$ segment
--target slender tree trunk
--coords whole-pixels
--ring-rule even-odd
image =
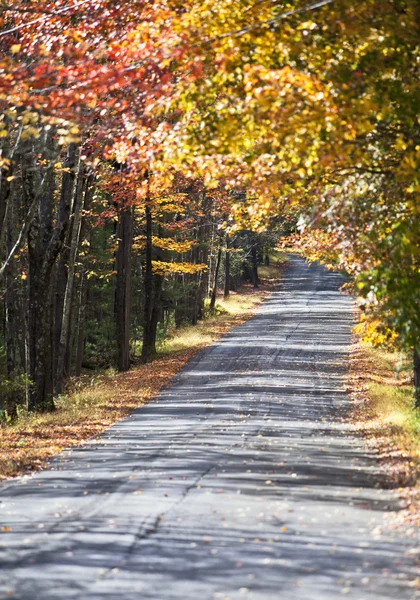
[[[15,264],[13,264],[10,271],[6,274],[5,281],[5,328],[6,362],[6,376],[12,385],[15,384],[6,394],[4,399],[3,406],[6,410],[9,417],[14,418],[17,414],[17,410],[18,406],[23,404],[25,398],[24,389],[20,385],[16,385],[17,378],[24,373],[25,367],[24,357],[21,352],[22,346],[22,335],[24,335],[22,328],[24,321],[24,315],[21,296],[20,282],[16,276]],[[15,238],[17,229],[17,210],[13,203],[8,207],[6,231],[6,252],[9,253],[15,242]]]
[[[131,259],[133,235],[133,211],[131,207],[120,212],[119,217],[117,233],[118,241],[118,248],[116,256],[116,267],[117,273],[116,284],[115,305],[117,348],[117,367],[119,371],[127,371],[130,367],[130,327],[131,305]]]
[[[226,234],[226,238],[225,261],[225,274],[224,297],[227,298],[229,297],[230,289],[230,259],[229,236],[227,232]]]
[[[175,324],[176,328],[180,328],[183,322],[184,316],[185,318],[185,313],[183,305],[183,299],[185,296],[185,294],[180,294],[176,301],[174,314]],[[174,277],[179,287],[180,288],[184,286],[184,275],[179,274]]]
[[[214,282],[209,308],[210,312],[214,312],[217,294],[217,289],[219,272],[220,268],[222,253],[222,248],[220,244],[218,251],[216,265],[215,269]]]
[[[82,368],[84,348],[85,334],[87,299],[87,293],[88,281],[86,271],[83,269],[81,277],[82,278],[80,287],[79,304],[78,310],[77,333],[76,351],[75,370],[75,376],[80,377]]]
[[[252,280],[254,288],[258,288],[259,287],[258,266],[258,260],[257,249],[255,245],[253,245],[252,248],[251,252],[252,260]]]
[[[76,307],[75,306],[76,299],[78,292],[78,286],[73,282],[73,288],[71,302],[70,315],[70,319],[68,329],[67,341],[65,353],[64,362],[63,375],[64,379],[68,379],[71,374],[73,353],[74,341],[74,326],[76,317],[75,312]]]
[[[145,363],[152,357],[155,352],[155,347],[153,347],[151,324],[153,304],[153,277],[152,262],[153,254],[152,235],[153,231],[152,214],[150,204],[150,200],[148,197],[145,208],[146,226],[146,244],[144,282],[145,297],[144,308],[143,339],[142,354],[142,359]]]
[[[207,197],[204,191],[201,196],[203,215],[199,222],[199,226],[197,235],[199,251],[198,261],[200,264],[209,265],[209,241],[212,224],[209,228],[208,219],[208,215],[212,213],[213,199]],[[209,275],[209,269],[206,269],[198,274],[197,307],[197,319],[199,320],[204,318],[205,308],[205,298],[208,297]]]
[[[213,260],[214,238],[214,223],[211,223],[211,227],[210,246],[209,250],[208,269],[208,277],[207,286],[208,284],[207,295],[209,297],[211,297],[211,284],[212,278]]]
[[[66,352],[69,342],[70,326],[74,294],[74,275],[76,258],[79,246],[81,219],[81,213],[83,186],[83,167],[79,166],[78,171],[76,175],[77,179],[76,190],[74,196],[72,211],[72,221],[67,273],[67,280],[64,297],[62,320],[58,350],[56,381],[56,393],[62,393],[65,366]]]
[[[415,399],[415,407],[420,410],[420,353],[418,349],[419,348],[415,348],[413,354],[414,377]]]
[[[75,376],[80,377],[82,368],[85,342],[85,333],[87,310],[87,303],[88,281],[87,273],[86,258],[82,258],[82,265],[80,273],[80,283],[78,303],[78,311],[76,329],[76,339]],[[95,175],[92,173],[87,177],[83,208],[88,213],[90,209],[95,187],[94,188]],[[90,222],[86,215],[82,217],[80,237],[81,243],[86,242],[90,248],[92,240],[92,232]]]
[[[150,350],[149,357],[153,357],[156,353],[157,330],[158,324],[161,319],[161,295],[163,283],[163,276],[156,274],[153,278],[153,302],[151,314],[150,327]]]
[[[0,246],[2,245],[3,239],[3,234],[6,228],[4,227],[6,219],[6,211],[9,204],[9,201],[11,189],[11,183],[13,175],[13,161],[9,164],[4,164],[0,169]],[[2,159],[8,159],[10,154],[10,140],[8,135],[2,145]],[[11,249],[9,244],[9,248],[6,255],[9,255]]]
[[[56,383],[58,376],[58,364],[59,350],[63,320],[64,299],[66,291],[67,281],[67,269],[69,254],[70,238],[71,228],[69,228],[67,233],[65,242],[60,254],[56,268],[55,281],[54,320],[54,359],[55,381]]]

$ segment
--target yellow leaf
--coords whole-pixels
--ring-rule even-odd
[[[21,44],[13,44],[10,49],[13,54],[15,54],[19,52],[21,48]]]

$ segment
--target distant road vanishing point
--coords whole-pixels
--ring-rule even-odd
[[[96,440],[56,458],[47,471],[3,483],[0,488],[0,598],[27,600],[269,600],[332,600],[344,597],[354,600],[401,600],[418,598],[414,560],[419,541],[403,528],[391,529],[389,513],[400,509],[399,499],[368,450],[344,419],[351,403],[344,387],[352,323],[352,298],[339,293],[342,278],[318,265],[309,266],[300,258],[292,255],[279,289],[259,308],[257,315],[193,359],[156,401],[137,411]]]

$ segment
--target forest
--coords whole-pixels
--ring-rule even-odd
[[[257,288],[259,266],[268,262],[273,248],[287,245],[348,275],[348,288],[357,295],[360,308],[359,334],[374,344],[400,350],[411,358],[418,407],[420,403],[420,43],[420,6],[417,0],[335,0],[280,2],[269,0],[134,0],[126,3],[113,0],[13,0],[0,5],[0,418],[10,422],[22,411],[49,412],[70,378],[110,367],[127,372],[134,363],[152,361],[169,328],[196,324],[214,311],[218,295],[227,297],[245,281]]]

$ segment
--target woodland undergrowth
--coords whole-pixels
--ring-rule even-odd
[[[390,485],[398,490],[406,508],[398,514],[397,519],[420,524],[420,411],[414,408],[414,388],[412,384],[412,368],[410,359],[404,354],[375,347],[355,337],[350,360],[349,387],[355,400],[353,419],[355,429],[364,436],[369,446],[374,449],[380,462],[390,476]]]

